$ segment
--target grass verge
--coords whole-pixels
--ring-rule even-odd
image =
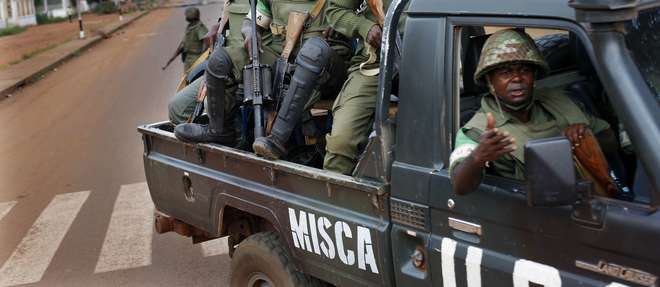
[[[22,32],[28,29],[26,27],[14,26],[9,26],[9,27],[1,29],[0,30],[0,37],[5,36],[14,35]]]

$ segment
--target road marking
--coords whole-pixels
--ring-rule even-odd
[[[78,213],[80,209],[87,199],[89,195],[89,191],[76,192],[56,195],[32,226],[26,235],[10,257],[5,263],[0,270],[0,286],[8,286],[32,283],[40,281],[44,274],[64,237]]]
[[[145,182],[121,186],[112,214],[107,232],[97,264],[94,273],[98,273],[146,266],[151,265],[153,224],[153,213],[154,207],[149,194],[147,185]]]
[[[202,251],[203,256],[206,257],[215,256],[228,253],[228,248],[227,239],[228,238],[225,237],[216,239],[200,243]]]
[[[17,202],[15,201],[11,201],[9,202],[0,202],[0,220],[2,220],[4,216],[8,214],[9,212]]]

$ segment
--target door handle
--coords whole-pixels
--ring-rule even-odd
[[[482,230],[481,225],[474,223],[454,218],[450,217],[448,217],[448,225],[453,229],[461,231],[466,233],[473,234],[480,236],[482,235]]]

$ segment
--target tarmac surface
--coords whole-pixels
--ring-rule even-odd
[[[0,231],[0,286],[227,286],[229,272],[229,259],[224,238],[201,245],[192,245],[190,240],[174,234],[154,235],[152,223],[153,206],[148,195],[142,163],[143,142],[136,130],[137,125],[165,120],[167,116],[167,101],[172,96],[182,70],[182,64],[177,60],[164,72],[160,68],[167,60],[181,39],[185,26],[183,8],[154,10],[51,72],[42,79],[14,92],[12,97],[0,101]],[[221,4],[201,6],[203,20],[209,26],[219,16]]]

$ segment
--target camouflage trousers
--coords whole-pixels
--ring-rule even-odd
[[[190,116],[193,112],[196,104],[196,99],[198,95],[202,83],[203,77],[199,77],[191,83],[176,93],[175,96],[170,99],[168,103],[168,113],[170,121],[175,124],[179,124],[185,122]]]
[[[326,136],[326,153],[323,168],[329,170],[349,175],[352,173],[357,163],[359,155],[359,150],[364,148],[367,143],[369,134],[373,125],[378,85],[378,76],[364,76],[358,69],[352,71],[345,82],[339,95],[335,101],[332,108],[333,122],[331,133]]]

